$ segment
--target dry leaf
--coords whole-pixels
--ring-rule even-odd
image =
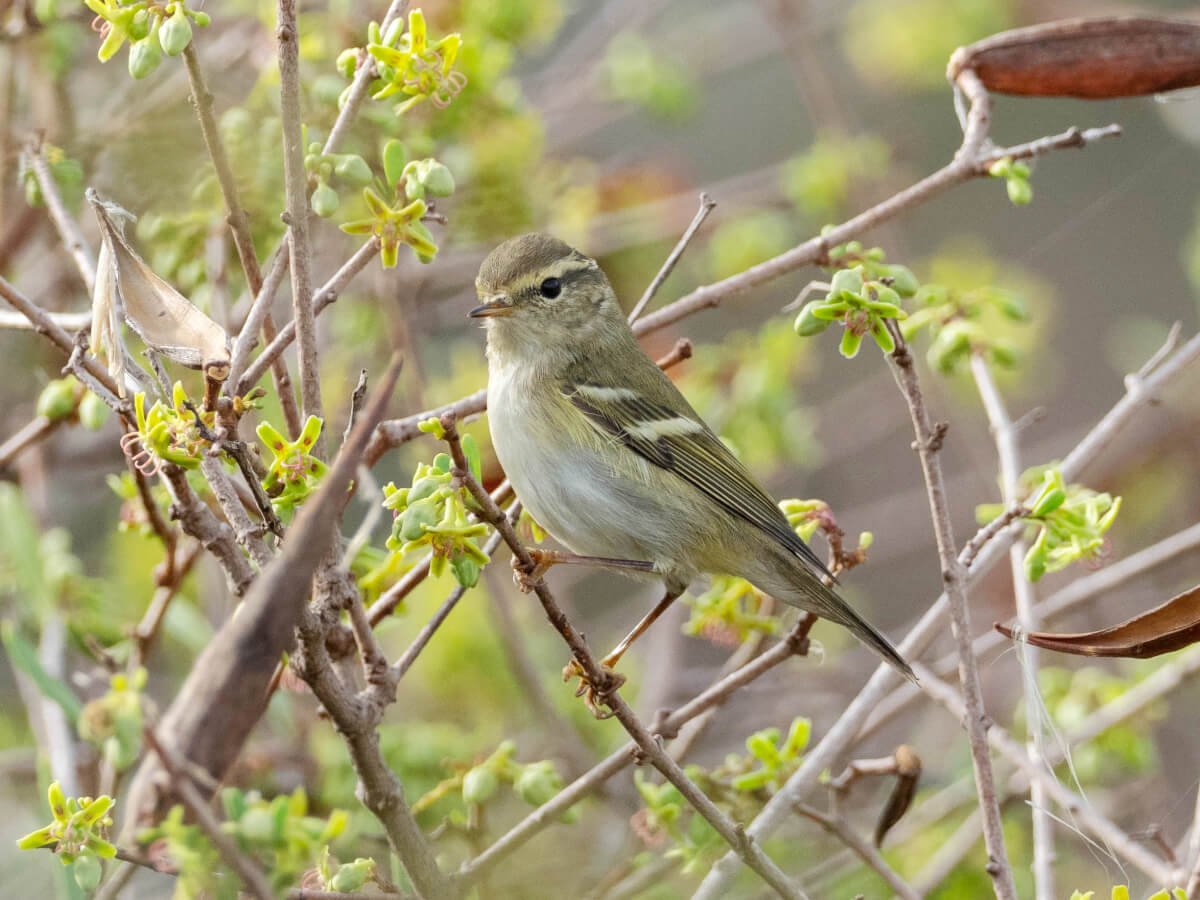
[[[1200,640],[1200,585],[1172,598],[1160,606],[1112,627],[1092,632],[1060,634],[1037,632],[1021,634],[1020,638],[1037,647],[1076,655],[1106,657],[1149,658],[1184,648]],[[1007,637],[1014,637],[1013,628],[996,623],[994,627]]]
[[[202,369],[219,380],[229,372],[229,339],[226,331],[152,270],[126,242],[121,225],[113,218],[130,215],[116,205],[101,200],[90,188],[87,194],[100,223],[102,241],[93,296],[93,348],[105,347],[110,371],[124,389],[124,365],[120,345],[120,324],[122,319],[151,347],[169,359],[193,369]]]
[[[907,745],[899,745],[894,752],[894,759],[896,767],[897,781],[882,811],[873,836],[876,848],[880,846],[887,833],[903,816],[908,810],[915,795],[922,769],[921,760],[913,748]]]
[[[952,81],[964,70],[973,69],[988,90],[1002,93],[1032,96],[1065,96],[1095,99],[1152,94],[1200,84],[1200,24],[1162,18],[1129,16],[1064,20],[1002,32],[955,51],[947,69]]]

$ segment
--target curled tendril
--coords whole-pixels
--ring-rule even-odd
[[[129,431],[122,436],[119,442],[123,453],[143,476],[153,476],[159,474],[161,470],[161,464],[158,458],[144,443],[140,434],[136,431]]]

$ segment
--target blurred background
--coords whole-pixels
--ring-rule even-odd
[[[1138,12],[1193,15],[1194,5],[1000,0],[756,0],[718,4],[648,0],[434,0],[421,4],[433,33],[461,32],[467,88],[448,108],[394,116],[389,103],[367,103],[350,142],[373,165],[384,139],[399,136],[413,157],[435,155],[455,173],[456,195],[439,203],[438,257],[424,266],[403,248],[397,269],[370,266],[320,322],[328,427],[341,433],[358,370],[379,373],[396,347],[407,362],[391,415],[406,415],[452,401],[485,385],[484,335],[467,317],[478,262],[499,241],[528,230],[551,231],[599,260],[630,309],[708,192],[719,204],[660,293],[656,306],[772,256],[892,194],[949,161],[961,138],[943,70],[953,48],[1007,28],[1083,14]],[[1116,121],[1124,136],[1035,161],[1032,205],[1011,206],[1000,181],[981,179],[952,190],[863,237],[920,277],[963,291],[992,286],[1025,300],[1030,322],[997,324],[1018,361],[1000,380],[1014,418],[1037,411],[1021,434],[1026,466],[1062,458],[1125,390],[1124,380],[1162,345],[1173,322],[1194,333],[1200,277],[1200,93],[1113,102],[995,98],[992,136],[1000,145]],[[42,206],[31,206],[21,147],[35,133],[56,149],[56,177],[94,248],[97,227],[80,196],[88,184],[140,216],[134,241],[151,266],[222,322],[239,323],[246,294],[178,61],[133,82],[120,57],[101,66],[89,11],[65,1],[0,2],[0,272],[47,309],[86,313],[89,299]],[[823,498],[849,536],[873,533],[868,562],[843,578],[845,597],[897,641],[935,598],[941,583],[910,422],[882,356],[870,345],[852,362],[840,358],[835,337],[798,339],[783,307],[823,271],[809,267],[649,336],[651,356],[688,337],[696,353],[671,374],[708,420],[778,497]],[[468,594],[405,679],[381,729],[385,751],[412,800],[511,738],[522,761],[551,757],[568,778],[624,741],[616,723],[595,721],[557,678],[567,651],[500,560]],[[82,700],[105,692],[96,647],[120,659],[150,596],[161,547],[121,521],[119,429],[111,420],[98,431],[66,426],[4,465],[9,521],[0,525],[3,618],[37,645],[54,608],[66,626],[66,678]],[[491,879],[484,897],[686,897],[696,881],[629,827],[640,802],[628,771],[583,807],[583,822],[545,831]],[[272,4],[220,3],[196,40],[262,255],[279,241],[283,209]],[[1184,836],[1196,804],[1200,688],[1194,681],[1076,752],[1075,767],[1090,801],[1133,832],[1157,825],[1172,846]],[[1200,510],[1200,373],[1176,382],[1087,470],[1087,486],[1125,498],[1110,537],[1109,565],[1194,523]],[[304,786],[315,810],[349,810],[344,856],[384,854],[377,824],[356,802],[346,749],[303,692],[278,694],[230,781],[272,795]],[[711,768],[758,730],[809,717],[817,740],[876,666],[873,656],[824,622],[813,633],[823,652],[784,664],[750,686],[712,720],[688,759]],[[65,890],[50,855],[17,854],[12,839],[45,823],[28,679],[0,666],[0,881],[34,897]],[[623,660],[627,694],[644,716],[685,701],[711,682],[741,635],[680,604]],[[976,531],[975,506],[1000,500],[994,444],[968,373],[921,372],[934,416],[951,424],[942,458],[959,542]],[[304,113],[312,140],[326,136],[345,82],[333,63],[383,7],[342,0],[301,6]],[[170,610],[149,666],[149,694],[164,707],[232,603],[218,569],[203,559]],[[959,724],[925,700],[910,705],[859,744],[855,757],[883,756],[910,743],[924,760],[923,797],[971,772]],[[555,569],[549,582],[593,647],[610,647],[657,598],[657,589],[601,573]],[[1098,663],[1044,654],[1044,700],[1062,729],[1145,677],[1163,661]],[[777,849],[816,897],[887,896],[881,882],[812,823],[796,820]],[[0,329],[0,440],[22,428],[63,361],[36,333]],[[1055,620],[1053,631],[1078,631],[1115,623],[1197,582],[1200,560],[1186,552]],[[1060,894],[1140,879],[1065,827],[1058,829]],[[1022,733],[1021,669],[1012,651],[984,657],[984,695],[992,717]],[[453,587],[450,577],[426,581],[378,631],[390,658],[398,656]],[[891,841],[884,853],[901,872],[915,874],[973,807],[970,803]],[[1014,618],[1010,572],[1001,564],[971,593],[974,630]],[[444,826],[463,805],[449,796],[421,814],[447,862],[478,852],[480,838]],[[976,897],[989,891],[981,842],[929,896]],[[357,245],[331,223],[314,223],[315,278],[323,282]],[[385,455],[374,476],[403,485],[439,449],[427,438]],[[1008,805],[1010,851],[1022,893],[1028,892],[1029,807]],[[846,801],[847,816],[869,833],[887,788],[868,782]],[[30,546],[42,564],[44,595],[32,596],[16,575]],[[486,834],[496,837],[523,812],[518,800],[489,811]],[[1076,565],[1037,584],[1043,597],[1090,573]],[[468,429],[482,445],[488,484],[500,480],[482,419]],[[164,879],[135,878],[130,896],[162,895]],[[349,191],[332,223],[362,217]],[[286,284],[276,304],[277,321],[291,316]],[[925,660],[950,650],[949,629]],[[32,545],[23,514],[44,534]],[[263,416],[280,422],[269,397]]]

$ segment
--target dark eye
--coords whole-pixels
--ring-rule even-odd
[[[552,277],[544,280],[540,285],[539,290],[542,296],[548,299],[553,299],[558,297],[561,292],[561,281],[557,278]]]

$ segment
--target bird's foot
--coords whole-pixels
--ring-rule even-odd
[[[598,684],[593,684],[578,661],[573,657],[563,669],[563,681],[568,682],[576,677],[581,680],[575,692],[576,697],[584,697],[584,702],[597,719],[611,718],[615,714],[608,706],[608,698],[625,683],[626,677],[615,671],[605,662],[601,661],[600,668],[601,678]]]
[[[545,573],[557,560],[553,558],[553,552],[530,548],[528,551],[535,564],[533,569],[527,572],[523,569],[521,561],[515,555],[511,557],[511,563],[513,570],[513,581],[517,588],[523,593],[533,592],[537,584],[541,580]]]

